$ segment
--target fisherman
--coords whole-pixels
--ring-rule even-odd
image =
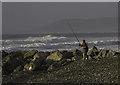
[[[83,54],[83,60],[87,59],[88,61],[87,51],[88,53],[88,47],[86,42],[84,41],[86,40],[82,40],[82,45],[80,44],[78,45],[82,47],[84,51]]]
[[[79,43],[79,47],[80,45],[84,50],[83,55],[83,59],[88,59],[87,53],[88,51],[88,47],[84,39],[82,42],[82,46],[79,41],[79,40],[74,32],[72,28],[72,26],[67,19],[65,19],[72,32],[76,38]]]

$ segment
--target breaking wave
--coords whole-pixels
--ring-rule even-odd
[[[47,36],[39,37],[29,37],[25,39],[17,40],[4,40],[4,42],[8,42],[19,41],[49,41],[53,40],[66,39],[66,37],[55,37],[51,35],[45,35]],[[3,40],[2,39],[2,41],[3,41]]]
[[[27,41],[45,41],[58,39],[65,39],[67,37],[54,37],[50,35],[45,35],[47,36],[39,37],[29,37],[26,39],[24,40]]]
[[[76,38],[62,37],[60,36],[58,37],[50,35],[45,35],[47,36],[39,37],[29,37],[25,39],[21,39],[9,40],[2,40],[2,47],[1,45],[0,50],[5,50],[11,52],[11,51],[22,50],[28,50],[35,49],[41,51],[51,51],[59,49],[60,50],[71,50],[77,48],[81,48],[78,46],[78,42],[74,39]],[[87,40],[86,38],[89,48],[93,46],[97,46],[99,49],[102,48],[108,48],[114,50],[119,50],[115,48],[118,48],[118,44],[120,41],[116,38],[110,38],[104,39],[98,38],[97,40],[92,38],[90,39],[88,38]],[[81,42],[83,38],[79,38],[79,39]]]

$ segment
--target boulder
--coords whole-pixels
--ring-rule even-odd
[[[91,50],[90,49],[87,53],[87,55],[93,57],[91,56],[96,56],[95,52]]]
[[[92,50],[94,52],[98,52],[98,51],[97,47],[93,46],[90,50]]]
[[[27,71],[32,71],[37,69],[40,68],[40,67],[46,58],[46,56],[50,55],[47,53],[41,53],[40,52],[36,53],[33,57],[33,58],[31,62],[26,64],[24,67],[24,71],[29,70]]]
[[[9,54],[3,50],[2,51],[2,58],[3,58]]]
[[[88,55],[88,60],[95,59],[93,57],[89,56]]]
[[[60,61],[57,63],[61,66],[64,66],[70,64],[72,61],[72,59],[64,59]]]
[[[55,62],[49,66],[47,70],[50,71],[52,71],[54,69],[67,65],[71,63],[72,62],[70,58],[70,60],[66,59],[64,59],[58,62]]]
[[[77,49],[76,48],[73,52],[74,59],[77,60],[82,59],[83,55],[83,52]],[[73,59],[73,58],[72,57],[72,59]]]
[[[61,53],[63,54],[63,58],[66,59],[71,59],[73,57],[73,53],[68,51],[62,51]]]
[[[88,60],[95,59],[93,57],[89,56],[85,57],[84,59],[84,57],[80,60]]]
[[[52,63],[54,61],[59,61],[63,58],[63,54],[58,50],[56,51],[50,55],[48,57],[47,55],[46,62],[48,63]]]
[[[75,61],[76,60],[75,57],[72,57],[72,61]]]
[[[93,56],[92,59],[96,59],[97,60],[101,59],[101,56]]]
[[[29,62],[31,63],[27,63],[24,67],[23,71],[31,71],[35,69],[35,67],[33,63],[34,62]]]
[[[53,65],[53,64],[49,66],[47,70],[48,71],[52,71],[55,67]]]
[[[13,73],[18,72],[23,70],[23,66],[21,65],[17,67],[13,70]]]
[[[47,70],[47,71],[51,71],[62,66],[62,65],[56,62],[55,62],[49,66]]]
[[[6,58],[6,62],[4,59],[3,63],[4,62],[2,65],[2,70],[3,74],[7,74],[12,73],[14,69],[18,66],[23,64],[24,63],[19,60],[10,58],[13,56],[6,56],[5,60]]]
[[[2,66],[3,66],[8,62],[11,60],[11,56],[9,55],[10,56],[6,56],[6,57],[2,59]]]
[[[9,55],[5,56],[2,60],[2,65],[4,65],[6,63],[12,61],[10,62],[22,61],[23,57],[23,55],[22,54],[14,53],[10,53]]]
[[[114,51],[109,50],[107,54],[107,57],[112,57],[116,55],[116,52]]]
[[[67,59],[67,61],[72,62],[72,59]]]
[[[24,54],[24,59],[29,59],[33,57],[38,51],[36,50],[32,50]]]
[[[98,55],[98,51],[97,47],[94,46],[91,48],[90,49],[87,53],[87,55],[92,57]]]
[[[25,65],[23,71],[33,71],[38,67],[41,65],[37,62],[30,62],[30,63]]]
[[[108,50],[101,49],[98,55],[98,56],[105,57],[106,57],[106,56],[108,52]]]
[[[32,62],[33,61],[37,61],[41,62],[44,61],[49,54],[47,52],[43,53],[45,52],[39,52],[37,53],[33,56]]]
[[[113,57],[117,58],[119,56],[117,55],[113,56]]]
[[[2,68],[3,74],[8,74],[12,72],[13,72],[13,71],[17,66],[22,65],[26,63],[23,59],[23,54],[18,52],[13,52],[11,53],[4,58],[3,57],[2,64]]]

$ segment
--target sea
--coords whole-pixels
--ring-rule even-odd
[[[99,49],[97,50],[104,49],[111,50],[119,52],[119,47],[118,43],[120,42],[118,39],[118,34],[116,33],[74,33],[76,34],[70,33],[49,33],[45,34],[39,33],[41,34],[5,34],[2,36],[2,40],[0,40],[1,44],[2,42],[2,47],[1,45],[0,50],[3,50],[7,52],[20,51],[29,51],[34,49],[40,51],[45,51],[43,52],[48,51],[61,50],[74,51],[72,50],[77,49],[82,50],[82,49],[79,45],[79,43],[82,43],[82,40],[86,40],[86,42],[88,45],[89,49],[93,46],[95,46]],[[76,35],[79,40],[80,41],[79,42],[78,42],[76,38],[76,37],[74,36]]]

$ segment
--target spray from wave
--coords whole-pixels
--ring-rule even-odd
[[[9,52],[13,51],[22,50],[28,50],[35,49],[41,51],[49,51],[58,50],[56,49],[61,50],[72,50],[76,48],[81,49],[78,45],[78,43],[75,39],[74,37],[68,37],[60,36],[44,35],[46,36],[39,37],[37,36],[33,37],[29,37],[25,39],[17,39],[11,40],[13,39],[6,40],[2,40],[2,47],[0,47],[0,50],[4,50]],[[120,41],[116,38],[118,37],[113,38],[115,37],[110,37],[102,38],[98,37],[100,38],[86,38],[89,48],[93,46],[97,46],[100,50],[102,48],[107,49],[111,49],[113,50],[118,51],[118,44]],[[79,37],[79,39],[81,42],[83,38]]]

